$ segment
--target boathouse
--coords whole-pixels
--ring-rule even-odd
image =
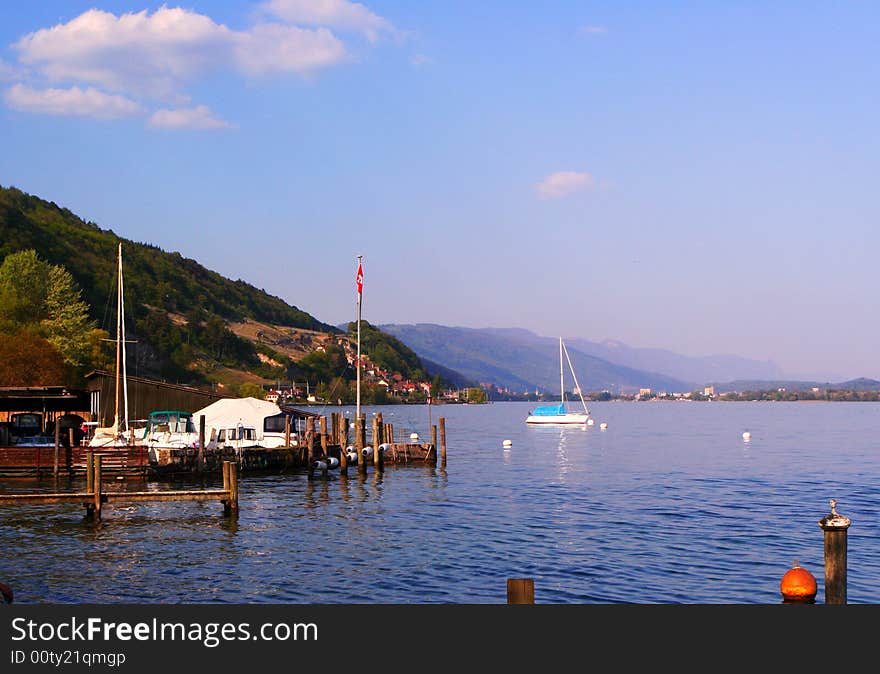
[[[176,384],[129,375],[127,379],[128,416],[130,420],[145,420],[151,411],[172,409],[193,412],[221,399],[233,397],[228,395],[184,385]],[[103,426],[111,426],[114,420],[116,385],[116,378],[114,373],[96,369],[85,376],[88,401],[86,408],[89,412],[92,421],[96,421]]]

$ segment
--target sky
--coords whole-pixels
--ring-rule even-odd
[[[621,342],[694,356],[727,354],[775,362],[789,376],[833,381],[862,376],[880,379],[877,285],[880,82],[880,4],[867,2],[671,2],[507,1],[191,0],[181,5],[109,0],[9,2],[0,5],[0,182],[54,202],[120,236],[180,253],[232,279],[243,279],[333,325],[357,319],[356,256],[364,256],[363,319],[373,324],[426,322],[452,326],[526,328],[541,335]]]

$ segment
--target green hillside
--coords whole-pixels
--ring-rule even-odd
[[[328,333],[340,333],[338,329],[289,304],[242,281],[232,281],[175,252],[167,252],[153,245],[133,242],[83,220],[69,210],[19,190],[0,186],[0,262],[9,254],[32,249],[46,262],[64,267],[81,287],[91,317],[98,325],[114,333],[117,245],[122,242],[124,267],[127,337],[138,342],[132,350],[136,361],[129,369],[145,376],[154,376],[190,384],[208,383],[206,371],[220,366],[276,377],[283,373],[264,364],[257,353],[268,351],[230,332],[228,325],[244,319]]]

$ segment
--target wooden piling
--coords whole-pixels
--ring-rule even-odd
[[[379,467],[380,461],[380,456],[381,452],[379,446],[382,441],[382,432],[383,428],[382,415],[381,413],[375,413],[372,423],[373,427],[372,442],[373,440],[373,461],[375,466]]]
[[[60,454],[60,417],[56,416],[55,421],[54,457],[53,472],[53,476],[57,477],[59,472]]]
[[[310,466],[314,459],[314,418],[309,416],[306,420],[306,439],[307,461]]]
[[[847,604],[847,531],[851,523],[850,519],[837,513],[836,508],[836,500],[830,499],[831,513],[818,522],[824,533],[825,589],[825,604]]]
[[[440,450],[441,466],[445,467],[447,463],[446,438],[445,417],[438,417],[440,440]]]
[[[205,468],[205,446],[206,424],[204,415],[200,415],[199,425],[198,454],[197,458],[198,464],[198,470],[201,471]]]
[[[355,447],[358,458],[357,464],[359,473],[362,475],[366,475],[366,461],[362,451],[364,447],[364,427],[365,419],[363,414],[362,414],[356,418],[354,431],[355,437]]]
[[[431,445],[433,449],[434,453],[434,458],[436,461],[437,455],[437,444],[438,436],[437,425],[431,425]]]
[[[92,516],[96,521],[100,521],[102,516],[102,456],[99,454],[94,456],[93,465],[93,478],[92,485],[93,497]]]
[[[290,420],[290,416],[288,413],[285,417],[285,447],[291,447],[291,433]]]
[[[86,492],[93,492],[94,482],[94,451],[88,451],[87,456],[87,485]]]
[[[69,432],[69,441],[68,446],[65,453],[65,468],[69,474],[72,470],[72,457],[74,445],[74,429],[70,427]]]
[[[238,468],[236,461],[224,461],[223,465],[224,475],[224,490],[229,492],[229,496],[224,502],[224,514],[236,517],[239,512]]]
[[[320,428],[320,441],[323,458],[327,458],[329,456],[328,451],[327,419],[325,416],[321,416],[319,420]]]
[[[507,604],[534,604],[534,579],[529,579],[507,578]]]

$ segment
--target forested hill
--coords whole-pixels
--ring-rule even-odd
[[[224,326],[245,320],[337,334],[338,329],[241,280],[230,280],[175,252],[167,252],[153,245],[120,239],[113,231],[83,220],[67,209],[16,189],[0,186],[0,262],[9,254],[32,249],[45,261],[65,268],[80,286],[94,321],[101,327],[108,326],[107,315],[111,313],[110,332],[115,318],[115,297],[117,246],[122,243],[125,284],[126,318],[136,335],[151,346],[144,373],[180,380],[199,378],[192,368],[194,352],[200,341],[208,348],[217,346],[226,360],[234,360],[237,350],[244,361],[259,364],[252,349],[244,348]],[[200,334],[192,334],[196,326],[202,328]]]

